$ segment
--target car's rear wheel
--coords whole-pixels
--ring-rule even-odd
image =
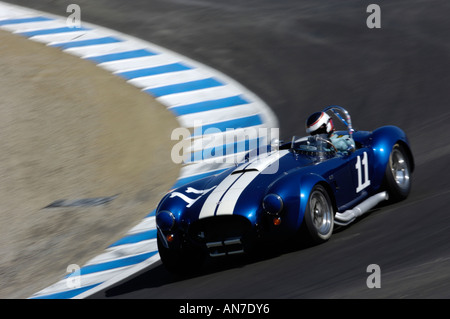
[[[321,243],[326,241],[332,236],[334,225],[334,209],[329,194],[323,186],[318,184],[312,190],[309,197],[304,216],[304,230],[303,230],[313,243]]]
[[[403,146],[399,144],[395,144],[391,152],[388,163],[385,173],[385,178],[386,188],[392,201],[399,201],[405,199],[409,195],[411,188],[411,174],[410,163],[409,158]]]

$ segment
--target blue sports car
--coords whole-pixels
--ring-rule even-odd
[[[353,131],[349,113],[343,107],[331,106],[324,110],[343,123],[347,129],[335,133],[350,136],[355,145],[345,151],[338,151],[330,140],[320,135],[299,138],[294,136],[289,143],[283,143],[258,156],[252,156],[250,151],[245,161],[219,174],[204,178],[178,188],[166,194],[157,207],[156,214],[159,253],[163,264],[170,270],[176,272],[189,271],[201,266],[206,256],[217,257],[247,252],[255,242],[283,238],[291,236],[310,240],[316,244],[329,240],[335,225],[345,226],[383,201],[389,200],[396,201],[407,198],[411,188],[411,174],[414,169],[414,160],[406,134],[396,126],[384,126],[372,131]]]

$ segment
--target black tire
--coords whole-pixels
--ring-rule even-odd
[[[195,273],[200,271],[204,262],[205,258],[205,254],[199,249],[197,249],[186,247],[183,249],[170,249],[165,247],[162,243],[158,233],[157,239],[158,249],[161,260],[166,269],[173,273],[182,275],[186,275]]]
[[[325,188],[318,184],[312,190],[309,197],[305,212],[302,232],[314,244],[319,244],[328,240],[332,235],[334,227],[334,209],[329,195]]]
[[[385,174],[385,187],[389,194],[390,201],[395,202],[400,201],[408,197],[409,193],[410,193],[412,181],[411,176],[411,165],[410,160],[406,151],[403,146],[399,144],[395,144],[392,149],[386,169]]]

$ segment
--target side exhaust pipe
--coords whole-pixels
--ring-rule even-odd
[[[336,213],[335,218],[335,225],[346,226],[352,222],[358,217],[364,214],[383,201],[388,200],[389,196],[387,192],[385,191],[372,196],[367,199],[358,205],[353,208],[346,211],[342,213]]]

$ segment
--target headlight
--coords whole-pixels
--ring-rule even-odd
[[[279,195],[275,194],[269,194],[264,197],[262,205],[264,210],[269,214],[273,215],[277,215],[280,214],[283,208],[283,203],[282,199]]]
[[[175,224],[175,217],[172,212],[165,210],[161,210],[163,211],[158,211],[156,214],[156,223],[159,228],[163,231],[171,231]]]

